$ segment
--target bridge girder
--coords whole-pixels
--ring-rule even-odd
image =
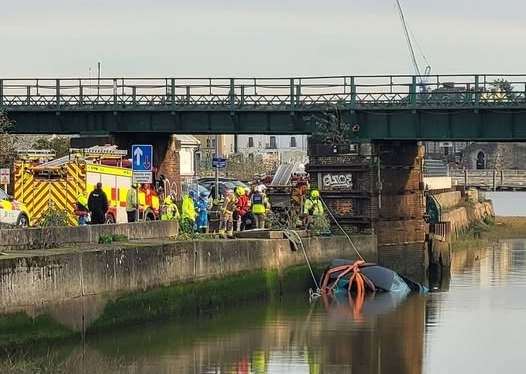
[[[78,110],[58,111],[27,111],[18,109],[9,112],[9,117],[16,122],[10,132],[17,133],[46,134],[110,134],[114,133],[205,134],[312,134],[315,130],[311,116],[321,114],[322,110],[285,111],[270,111],[253,110],[233,111],[135,110],[113,111]],[[505,108],[507,109],[458,109],[422,110],[418,109],[378,110],[341,110],[343,119],[353,125],[354,131],[353,135],[357,141],[393,140],[462,141],[526,141],[526,110]]]

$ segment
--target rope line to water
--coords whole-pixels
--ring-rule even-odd
[[[314,297],[320,293],[320,288],[316,278],[312,269],[312,267],[309,259],[302,239],[298,232],[294,230],[285,230],[289,235],[294,234],[297,238],[301,247],[304,256],[308,267],[312,278],[316,287],[316,291],[310,293],[310,298]]]
[[[337,220],[323,199],[320,196],[320,201],[322,202],[330,216],[338,227],[346,237],[351,245],[351,246],[357,255],[362,261],[366,261],[365,259],[360,253],[353,241],[347,233],[342,227]]]

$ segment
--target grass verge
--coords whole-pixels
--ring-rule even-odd
[[[491,241],[511,239],[526,238],[526,217],[497,217],[493,220],[488,220],[474,226],[456,238],[452,240],[452,244],[453,250],[461,250],[473,248],[479,248],[487,244]]]

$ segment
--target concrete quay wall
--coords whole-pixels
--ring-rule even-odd
[[[232,240],[171,241],[148,243],[123,243],[86,248],[70,249],[36,250],[21,252],[12,252],[0,257],[0,313],[11,313],[92,295],[115,295],[146,290],[158,287],[212,279],[221,279],[229,276],[253,271],[272,270],[282,271],[288,267],[305,264],[304,252],[291,250],[290,241],[282,239],[240,239]],[[355,259],[356,255],[344,236],[304,238],[306,253],[313,264],[325,263],[335,258]],[[373,262],[377,260],[376,239],[371,235],[353,236],[354,242],[366,259]]]
[[[26,250],[52,248],[75,245],[99,243],[99,238],[106,236],[113,235],[123,236],[131,240],[140,240],[163,239],[177,237],[179,230],[179,225],[177,221],[152,221],[150,222],[144,222],[117,224],[99,225],[91,225],[71,227],[67,226],[63,227],[46,227],[30,228],[0,229],[0,251]]]

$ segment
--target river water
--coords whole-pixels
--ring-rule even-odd
[[[512,192],[502,191],[500,192],[489,192],[485,193],[486,197],[492,200],[494,207],[496,216],[526,216],[526,192]]]
[[[321,299],[310,305],[304,294],[290,295],[271,303],[256,303],[236,307],[198,319],[147,324],[86,338],[84,343],[62,346],[51,351],[54,358],[66,372],[85,373],[386,373],[394,374],[441,373],[523,373],[526,362],[523,340],[526,328],[526,239],[496,242],[487,248],[457,251],[454,256],[450,277],[445,276],[436,290],[425,296],[415,295],[402,300],[378,296],[367,300],[361,310],[345,301],[325,303]]]

